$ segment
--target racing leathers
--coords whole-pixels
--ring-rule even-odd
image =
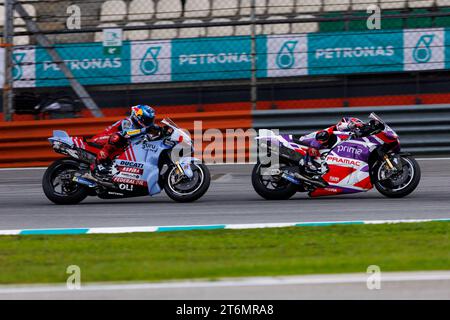
[[[90,141],[102,147],[97,154],[96,162],[91,165],[91,171],[95,172],[96,168],[100,173],[108,173],[113,159],[124,151],[128,145],[129,138],[135,137],[139,135],[148,134],[155,137],[160,135],[161,131],[160,127],[154,124],[146,127],[141,127],[135,124],[130,118],[128,118],[118,121],[107,128],[101,133],[93,137]]]

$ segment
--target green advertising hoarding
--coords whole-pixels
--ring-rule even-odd
[[[394,72],[403,70],[403,32],[395,31],[375,31],[369,32],[310,34],[308,37],[308,73],[312,75],[331,74],[344,74],[374,72]]]
[[[83,43],[59,45],[56,50],[72,72],[74,76],[82,85],[116,84],[131,83],[130,52],[130,46],[128,42],[124,43],[120,54],[115,56],[105,54],[102,43]],[[36,47],[36,87],[67,86],[69,83],[57,64],[54,63],[45,49],[40,47]]]
[[[172,81],[188,81],[211,80],[238,79],[251,78],[251,38],[246,36],[238,37],[224,37],[210,38],[188,39],[177,39],[172,41]],[[257,57],[258,77],[264,77],[267,69],[267,64],[264,55]],[[257,37],[257,52],[266,53],[266,37]]]
[[[450,69],[450,51],[447,47],[450,42],[450,30],[436,28],[432,29],[413,29],[382,31],[322,33],[257,36],[257,78],[389,72]],[[78,80],[85,85],[102,85],[167,82],[239,79],[251,79],[251,38],[247,36],[163,40],[125,41],[119,55],[106,54],[101,43],[82,43],[58,45],[57,50]],[[59,68],[51,59],[45,49],[38,47],[17,48],[14,52],[15,74],[15,87],[36,87],[67,86],[68,82]]]

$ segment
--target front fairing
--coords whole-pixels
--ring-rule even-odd
[[[381,122],[384,126],[384,130],[378,134],[374,135],[378,141],[380,145],[387,145],[391,147],[391,152],[400,152],[401,147],[400,146],[400,142],[399,137],[395,130],[390,127],[383,119],[374,113],[369,114],[369,119],[374,120]]]

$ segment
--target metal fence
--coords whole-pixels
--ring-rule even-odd
[[[5,0],[0,11],[0,25],[3,29],[6,67],[3,106],[7,120],[21,106],[12,104],[12,96],[27,92],[74,91],[94,115],[102,115],[107,107],[117,107],[117,112],[124,112],[119,107],[138,102],[145,98],[147,103],[171,106],[196,105],[196,110],[204,110],[208,105],[248,103],[254,109],[361,106],[424,103],[450,103],[450,99],[445,90],[449,83],[447,75],[450,64],[446,27],[450,27],[450,1],[444,0],[171,0],[85,0],[81,1],[49,0],[30,1]]]

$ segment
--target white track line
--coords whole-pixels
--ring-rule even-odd
[[[319,284],[331,284],[360,283],[365,284],[370,274],[359,273],[361,274],[345,274],[315,275],[276,277],[255,277],[245,278],[223,279],[215,281],[187,281],[171,282],[149,283],[132,283],[128,284],[124,283],[112,284],[89,284],[82,286],[80,290],[69,290],[65,285],[21,286],[23,285],[13,286],[9,285],[0,287],[0,294],[25,293],[60,292],[95,291],[139,290],[148,289],[166,289],[189,288],[239,287],[254,286],[304,285]],[[450,280],[450,271],[433,271],[429,272],[387,272],[381,273],[381,282],[435,281]]]
[[[20,171],[37,170],[44,170],[48,168],[46,167],[26,167],[22,168],[0,168],[0,171]]]
[[[0,168],[0,171],[16,171],[35,170],[44,170],[48,167],[25,167],[23,168]],[[205,165],[212,166],[223,166],[244,165],[253,165],[256,163],[252,162],[248,162],[250,163],[213,163],[207,164]],[[442,158],[416,158],[416,160],[421,161],[446,161],[450,160],[450,157],[444,157]]]
[[[450,158],[448,157],[444,157],[442,158],[416,158],[416,160],[421,161],[433,161],[446,160],[450,160]]]

